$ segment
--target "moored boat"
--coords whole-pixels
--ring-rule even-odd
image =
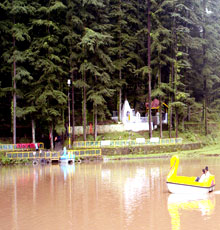
[[[73,154],[70,150],[69,152],[65,150],[67,149],[64,147],[64,150],[63,155],[60,156],[59,161],[61,163],[67,164],[70,163],[74,163],[75,161],[75,154]]]
[[[215,186],[215,176],[211,175],[202,182],[197,182],[195,177],[177,176],[177,171],[179,163],[179,158],[177,155],[173,155],[170,161],[170,170],[167,177],[167,181],[166,181],[169,192],[174,193],[195,193],[199,194],[204,193],[208,193],[213,191]]]

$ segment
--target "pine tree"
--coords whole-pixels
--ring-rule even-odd
[[[8,12],[5,14],[7,18],[3,23],[5,34],[8,41],[4,44],[8,46],[8,47],[5,46],[3,53],[4,62],[12,66],[12,73],[13,71],[12,80],[12,86],[11,90],[13,95],[12,109],[13,125],[13,143],[16,144],[16,129],[17,117],[22,117],[23,113],[22,109],[23,87],[26,87],[32,78],[30,71],[28,68],[28,47],[30,43],[29,27],[28,22],[29,22],[29,18],[33,13],[33,8],[31,2],[27,0],[18,1],[14,0],[12,1],[6,1],[1,5],[4,10]],[[19,105],[17,105],[17,95],[20,99]]]
[[[172,58],[168,55],[169,51],[169,48],[172,42],[171,36],[171,32],[168,28],[164,27],[167,26],[166,22],[167,18],[166,11],[164,8],[164,4],[165,0],[160,2],[154,2],[154,12],[153,16],[152,41],[152,54],[153,52],[151,64],[152,62],[152,71],[155,76],[156,85],[152,92],[152,97],[158,97],[160,102],[159,108],[160,132],[160,138],[162,138],[162,103],[166,98],[167,100],[166,94],[168,94],[172,91],[168,84],[162,81],[163,74],[162,71],[164,67],[168,66],[173,62]],[[164,81],[166,80],[165,78]]]
[[[80,12],[84,9],[80,7],[81,1],[77,0],[73,1],[68,0],[67,3],[66,24],[64,28],[64,29],[66,33],[64,39],[65,45],[66,43],[68,48],[67,51],[67,55],[69,55],[68,60],[69,58],[69,71],[71,76],[72,86],[72,143],[75,139],[75,93],[77,82],[78,71],[79,67],[78,62],[79,50],[76,45],[80,42],[84,28],[83,27],[83,22],[81,17],[80,16],[81,13],[76,14],[77,11]]]
[[[83,64],[81,64],[81,70],[82,75],[91,76],[86,80],[88,91],[88,101],[92,102],[93,106],[94,120],[95,118],[94,126],[95,130],[94,134],[95,141],[97,137],[97,115],[105,118],[104,107],[105,109],[106,99],[104,98],[112,96],[113,92],[111,81],[109,74],[111,72],[115,69],[110,58],[108,54],[108,46],[111,42],[111,36],[96,32],[88,28],[85,29],[85,34],[80,42],[80,46],[82,47],[84,59],[85,60]]]
[[[66,8],[61,1],[55,1],[45,2],[40,4],[40,2],[35,4],[36,11],[32,23],[31,33],[33,38],[30,49],[33,54],[33,62],[31,63],[34,69],[34,79],[32,93],[32,100],[28,100],[37,107],[37,111],[40,112],[42,117],[46,120],[49,127],[51,146],[53,150],[53,133],[54,129],[60,132],[65,128],[62,125],[61,112],[65,106],[67,101],[67,97],[63,91],[63,86],[62,82],[67,73],[63,70],[62,66],[67,61],[64,55],[65,48],[62,42],[62,32],[60,20],[65,20],[64,11]],[[56,129],[61,126],[61,131]]]
[[[219,44],[216,44],[212,42],[213,40],[213,36],[215,36],[215,28],[216,16],[213,17],[213,12],[218,13],[217,9],[219,9],[219,2],[217,1],[212,1],[204,0],[201,2],[202,6],[202,37],[205,42],[204,41],[203,47],[203,51],[202,74],[203,78],[204,106],[203,108],[204,112],[204,119],[205,135],[208,135],[208,100],[209,96],[210,88],[212,88],[213,81],[212,78],[215,73],[213,70],[214,65],[212,64],[214,63],[216,58],[219,58],[219,55],[217,53],[219,49]],[[211,84],[210,85],[210,80],[212,81]]]

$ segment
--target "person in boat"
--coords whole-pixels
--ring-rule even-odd
[[[206,178],[206,176],[205,171],[206,173],[205,169],[202,169],[202,176],[201,177],[197,177],[195,181],[198,182],[203,182]]]
[[[206,178],[209,178],[210,174],[211,175],[208,169],[208,166],[205,167],[205,172]]]
[[[199,182],[204,182],[204,181],[206,178],[205,169],[202,169],[203,174],[202,175],[199,180]]]

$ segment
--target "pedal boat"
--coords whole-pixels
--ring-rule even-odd
[[[179,164],[179,157],[176,155],[172,156],[172,157],[170,161],[170,170],[167,177],[167,181],[166,181],[169,192],[174,193],[185,193],[183,194],[189,193],[187,194],[194,193],[201,194],[208,193],[213,191],[215,186],[215,176],[211,175],[202,182],[196,182],[196,177],[177,176],[177,171]]]

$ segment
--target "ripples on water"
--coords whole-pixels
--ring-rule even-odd
[[[38,230],[72,229],[83,230],[87,229],[96,230],[106,230],[127,229],[131,230],[144,229],[201,229],[220,229],[220,222],[218,218],[220,214],[220,189],[219,185],[220,171],[220,160],[216,158],[205,158],[203,159],[181,159],[178,172],[183,175],[196,176],[201,173],[201,168],[208,164],[211,172],[216,175],[216,191],[203,197],[190,197],[176,196],[167,192],[166,183],[166,177],[169,170],[169,159],[142,160],[84,164],[73,165],[29,166],[5,167],[0,168],[0,230],[20,229],[23,230],[27,229]]]

